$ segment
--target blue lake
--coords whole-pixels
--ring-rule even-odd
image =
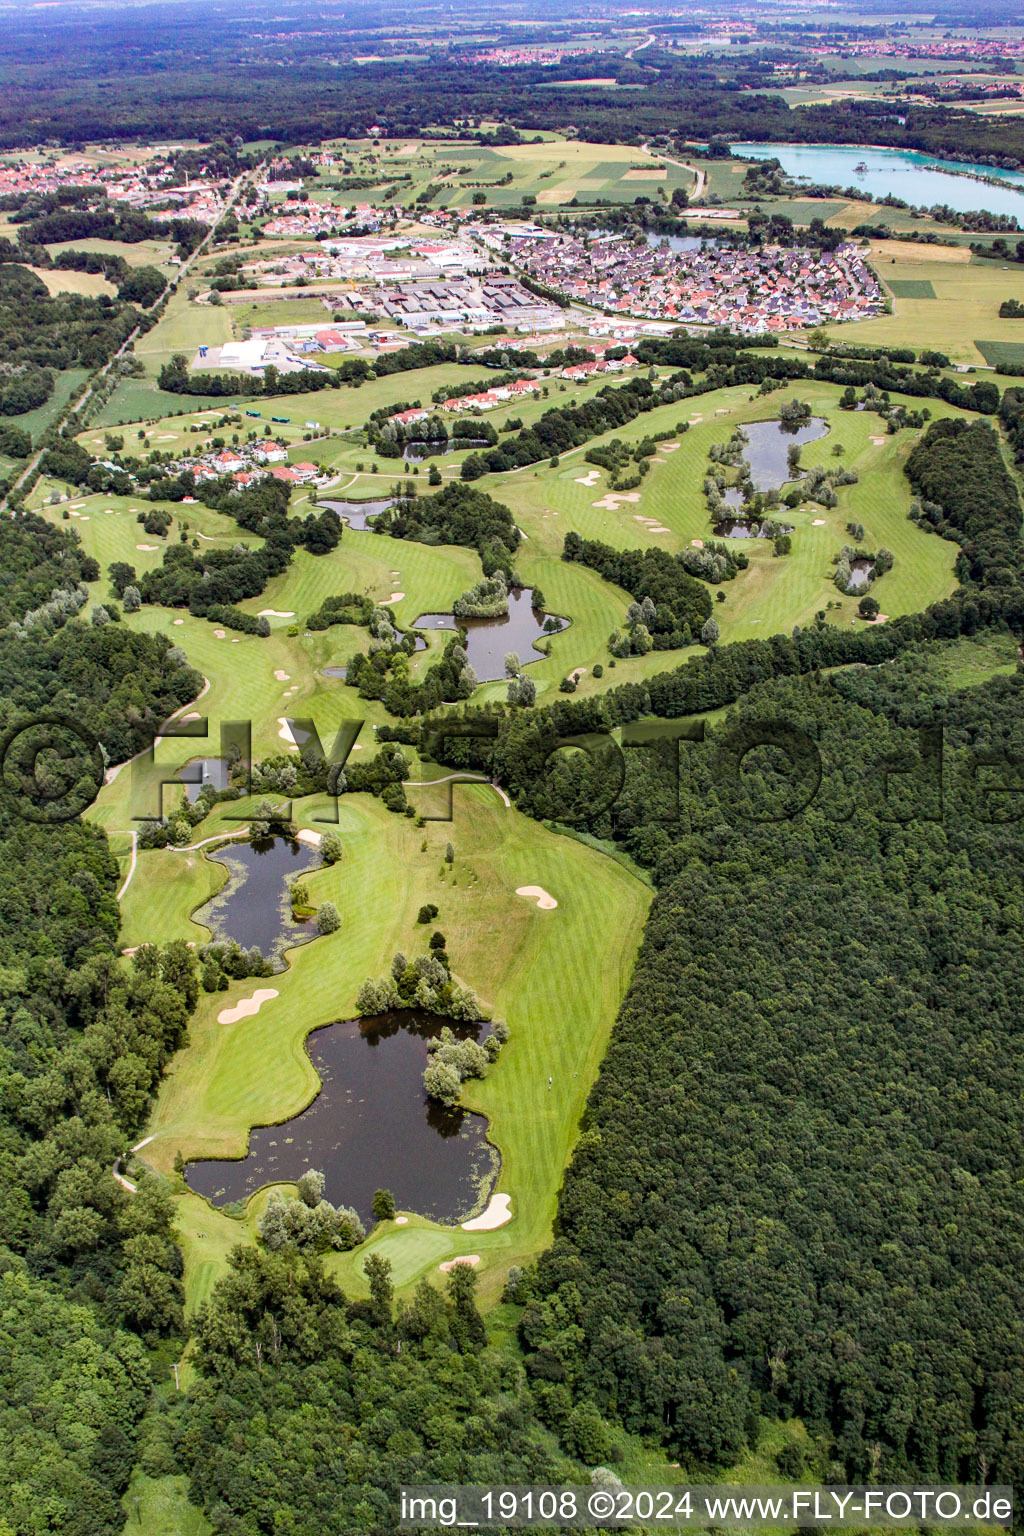
[[[735,143],[731,145],[734,155],[751,159],[777,158],[788,175],[807,179],[808,183],[860,188],[868,197],[896,196],[915,206],[944,204],[961,213],[981,209],[996,214],[1016,215],[1024,225],[1024,173],[976,164],[962,164],[911,151],[860,146]],[[994,186],[973,177],[995,176],[1002,185]]]

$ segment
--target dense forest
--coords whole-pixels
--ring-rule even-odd
[[[138,1427],[151,1393],[151,1359],[163,1340],[179,1337],[182,1326],[181,1256],[171,1233],[171,1203],[161,1186],[144,1181],[132,1200],[113,1178],[114,1162],[139,1132],[162,1070],[184,1038],[197,991],[194,956],[184,943],[140,950],[129,966],[117,961],[119,872],[103,832],[76,817],[95,795],[98,773],[150,742],[161,720],[200,691],[201,678],[165,639],[132,632],[113,620],[83,622],[84,581],[99,574],[72,536],[26,516],[0,522],[0,595],[5,623],[0,632],[0,717],[6,747],[0,797],[0,880],[4,918],[0,938],[3,1028],[0,1034],[0,1441],[0,1509],[12,1530],[33,1530],[44,1507],[53,1528],[77,1536],[119,1531],[124,1520],[119,1498],[136,1459]]]
[[[275,139],[290,144],[312,143],[329,136],[363,137],[373,127],[391,136],[416,137],[434,125],[485,141],[565,128],[565,93],[536,88],[554,80],[609,78],[611,85],[573,93],[573,120],[580,139],[639,144],[671,126],[674,139],[701,142],[718,138],[892,145],[975,161],[1024,163],[1024,127],[1017,116],[987,116],[940,103],[901,103],[898,113],[885,99],[854,98],[791,110],[776,88],[772,50],[708,58],[648,47],[640,59],[605,51],[566,59],[556,70],[537,64],[510,70],[478,60],[467,71],[463,45],[443,27],[435,38],[424,34],[414,58],[390,58],[394,41],[376,13],[338,13],[336,30],[297,16],[284,32],[271,16],[240,34],[228,17],[188,3],[171,39],[162,14],[143,8],[135,17],[129,46],[113,17],[100,12],[60,19],[30,10],[9,17],[5,42],[7,76],[0,111],[0,148],[24,147],[51,138],[66,144],[135,138]],[[466,128],[467,120],[500,125],[498,129]]]

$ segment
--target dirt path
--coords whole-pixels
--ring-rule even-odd
[[[495,790],[508,808],[512,809],[512,803],[507,794],[495,781],[489,780],[483,775],[468,776],[460,773],[454,773],[434,780],[424,781],[403,781],[403,787],[424,787],[457,781],[465,783],[472,782],[487,784]]]
[[[134,830],[129,830],[115,835],[128,835],[131,840],[131,852],[129,868],[123,881],[116,894],[116,899],[119,903],[130,883],[135,872],[137,864],[137,849],[138,833]]]

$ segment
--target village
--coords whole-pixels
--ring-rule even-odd
[[[72,188],[94,188],[114,206],[147,212],[157,223],[186,217],[211,226],[223,211],[231,189],[230,179],[207,173],[201,166],[198,177],[186,175],[179,181],[175,165],[175,146],[152,148],[136,158],[120,157],[111,164],[98,164],[91,160],[47,154],[39,158],[12,155],[0,161],[0,197],[27,193],[42,197]]]
[[[513,235],[504,245],[510,259],[533,278],[573,299],[608,312],[703,325],[727,325],[741,333],[755,335],[807,328],[830,322],[864,319],[881,312],[885,306],[879,282],[856,245],[846,243],[833,252],[770,245],[738,248],[695,239],[675,243],[681,250],[653,239],[634,244],[617,234],[544,234]]]

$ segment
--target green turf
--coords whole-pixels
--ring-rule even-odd
[[[936,299],[936,294],[930,279],[893,279],[887,281],[887,285],[895,297],[900,298],[925,299]]]

